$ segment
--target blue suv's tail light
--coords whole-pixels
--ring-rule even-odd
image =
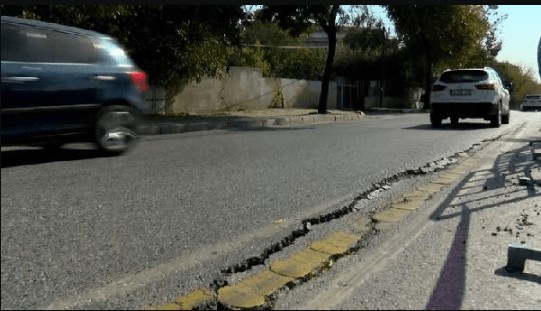
[[[146,73],[143,71],[138,71],[136,72],[128,72],[128,74],[132,82],[137,89],[143,92],[147,91],[149,88],[147,77]]]

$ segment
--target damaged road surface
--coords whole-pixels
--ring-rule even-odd
[[[497,155],[501,150],[492,146],[519,141],[537,125],[530,117],[517,111],[509,125],[496,129],[477,123],[461,123],[459,127],[432,129],[423,114],[389,115],[345,123],[278,127],[255,131],[228,131],[158,136],[141,142],[136,150],[119,159],[100,158],[76,147],[33,159],[41,150],[2,150],[2,307],[24,309],[134,309],[149,308],[218,309],[327,308],[342,308],[340,299],[321,299],[317,297],[358,297],[356,290],[379,280],[369,279],[397,254],[425,231],[426,224],[442,218],[457,220],[456,211],[481,200],[472,189],[494,191],[494,199],[521,192],[505,193],[503,185],[525,188],[515,178],[523,166],[516,164],[511,168],[505,159],[521,157],[511,148],[498,166],[509,170],[484,179],[469,174],[480,168],[479,154]],[[459,197],[467,203],[451,202],[445,193],[461,187],[464,179],[472,182]],[[433,208],[437,200],[448,200],[454,209]],[[524,200],[537,196],[535,185],[529,185]],[[453,243],[442,246],[431,244],[432,249],[448,251]],[[389,298],[395,305],[389,308],[409,308],[398,300]],[[398,241],[393,233],[410,229]],[[369,271],[361,276],[352,270],[363,271],[356,261]],[[433,274],[423,290],[435,285]],[[411,303],[429,303],[416,297]]]

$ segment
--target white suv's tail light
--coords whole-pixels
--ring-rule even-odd
[[[475,85],[475,89],[476,88],[480,90],[494,90],[496,89],[496,85],[493,83],[482,83],[484,84],[479,84]]]

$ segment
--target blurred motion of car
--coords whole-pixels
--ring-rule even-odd
[[[535,110],[540,110],[541,112],[541,94],[530,94],[525,96],[523,101],[521,104],[521,109],[522,111]]]
[[[510,119],[510,108],[509,104],[510,98],[509,90],[512,86],[504,84],[496,71],[489,67],[479,68],[450,69],[443,72],[433,85],[431,95],[430,118],[432,126],[437,127],[441,125],[443,119],[450,118],[451,125],[457,125],[460,118],[482,118],[486,120],[490,120],[491,126],[498,127],[502,124],[508,124]]]
[[[139,116],[143,110],[145,105],[143,94],[148,88],[147,75],[135,65],[122,48],[112,37],[96,32],[58,24],[6,16],[1,16],[1,145],[36,145],[48,148],[58,148],[68,142],[95,142],[99,149],[110,155],[118,155],[128,150],[136,141]]]

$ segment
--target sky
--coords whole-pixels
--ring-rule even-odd
[[[496,59],[500,61],[507,61],[513,64],[532,68],[536,74],[537,81],[541,82],[537,61],[537,52],[539,41],[541,37],[541,5],[500,5],[498,11],[502,14],[508,14],[507,18],[500,27],[501,31],[499,35],[502,41],[502,49],[499,53]]]
[[[541,83],[537,58],[538,49],[538,45],[541,38],[541,5],[499,5],[498,9],[499,15],[507,14],[507,18],[500,24],[499,29],[498,37],[502,42],[502,48],[496,58],[499,61],[506,61],[512,64],[532,69],[537,82]],[[372,12],[381,17],[393,34],[394,28],[387,16],[385,10],[381,6],[375,5],[370,5]]]
[[[534,76],[540,84],[541,82],[537,60],[537,52],[539,41],[541,37],[541,5],[499,5],[498,9],[499,15],[507,14],[507,18],[500,24],[499,29],[498,37],[502,42],[502,48],[496,58],[499,61],[506,61],[515,65],[530,68],[534,71]],[[373,6],[373,12],[382,17],[386,23],[390,23],[383,8]],[[393,27],[389,26],[392,32]]]

